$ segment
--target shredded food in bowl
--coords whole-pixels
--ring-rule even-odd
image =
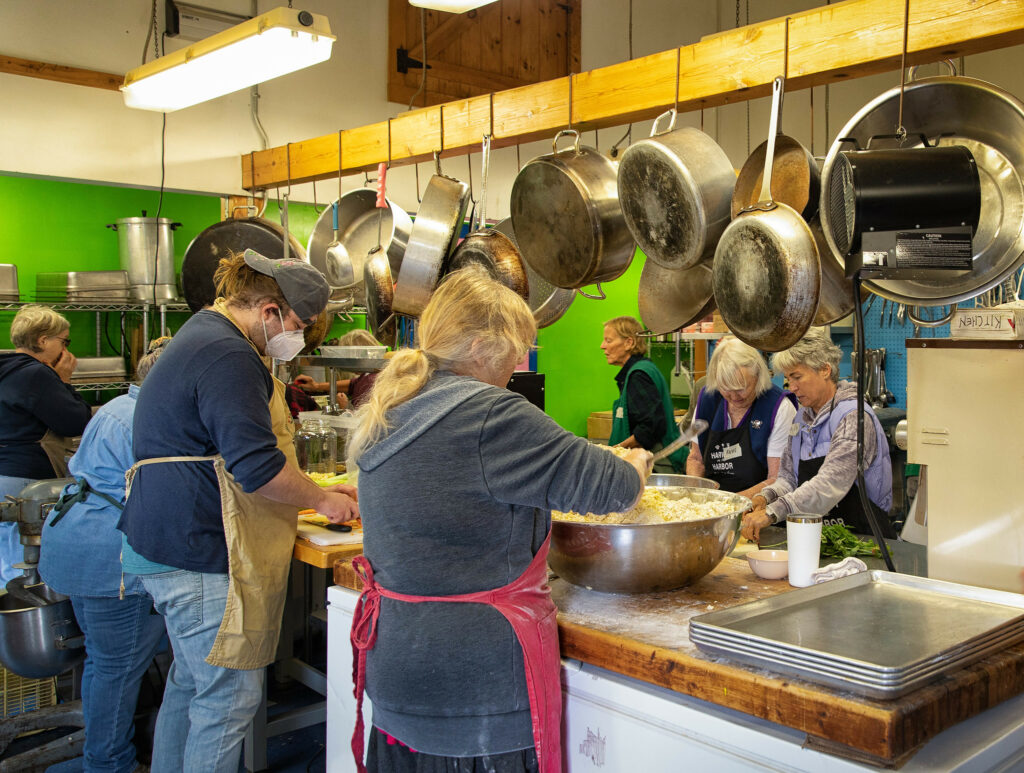
[[[713,499],[698,502],[686,496],[669,498],[661,489],[648,487],[643,493],[637,506],[629,511],[599,515],[591,513],[582,514],[575,512],[552,511],[552,520],[575,522],[613,524],[639,524],[644,525],[703,520],[717,517],[736,511],[736,503],[722,499]],[[622,457],[628,449],[616,447],[605,447],[611,452],[618,456]]]
[[[655,488],[646,488],[637,507],[627,512],[598,515],[592,513],[582,514],[574,512],[552,511],[552,519],[561,521],[614,524],[655,524],[701,520],[718,517],[736,510],[736,504],[726,500],[714,500],[702,502],[695,502],[688,498],[670,499],[661,491]]]

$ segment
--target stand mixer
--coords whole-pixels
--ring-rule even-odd
[[[84,637],[76,622],[70,599],[46,586],[40,579],[38,569],[42,529],[63,488],[72,478],[37,480],[25,486],[18,495],[0,503],[0,520],[17,523],[24,552],[24,562],[15,566],[23,570],[22,575],[11,580],[0,594],[0,664],[19,676],[30,679],[41,679],[56,676],[80,664],[85,658]],[[66,726],[84,727],[81,700],[74,700],[54,706],[24,713],[0,722],[0,755],[15,737],[29,731]],[[84,729],[0,762],[0,772],[44,768],[48,765],[78,755],[84,742]]]

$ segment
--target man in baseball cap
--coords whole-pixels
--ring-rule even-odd
[[[125,571],[138,575],[165,620],[176,657],[165,688],[153,749],[154,767],[169,770],[236,770],[245,731],[260,703],[265,669],[275,655],[299,508],[312,508],[338,523],[359,517],[354,486],[319,487],[298,468],[292,441],[292,424],[283,384],[272,376],[261,355],[289,360],[304,347],[303,332],[326,307],[331,288],[318,270],[301,260],[272,260],[249,250],[221,261],[214,277],[218,297],[211,307],[194,314],[177,333],[140,389],[134,420],[134,477],[118,527],[127,535],[122,557]]]
[[[249,267],[262,274],[273,278],[280,288],[285,300],[298,317],[310,324],[326,306],[330,295],[330,286],[319,270],[306,262],[292,258],[285,260],[276,260],[268,258],[248,248],[244,253],[244,261]]]

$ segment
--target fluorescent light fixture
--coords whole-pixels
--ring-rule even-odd
[[[281,6],[198,42],[129,71],[121,88],[126,106],[162,112],[169,112],[207,101],[327,60],[335,40],[326,16]]]
[[[452,13],[462,13],[483,6],[495,0],[409,0],[409,4],[413,6],[434,10]]]

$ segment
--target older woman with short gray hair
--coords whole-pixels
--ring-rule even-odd
[[[855,532],[870,534],[871,530],[860,500],[857,479],[857,392],[855,383],[838,380],[838,368],[841,352],[823,332],[813,329],[791,348],[773,355],[773,367],[785,374],[789,388],[802,406],[790,441],[784,452],[778,479],[753,497],[754,509],[743,518],[743,536],[757,541],[764,526],[784,521],[789,513],[812,513],[824,515],[827,522],[843,524]],[[864,442],[865,482],[868,498],[885,536],[892,538],[897,535],[887,515],[892,503],[892,473],[887,441],[880,423],[871,408],[865,404]]]
[[[695,417],[708,422],[708,427],[691,446],[686,468],[687,474],[707,477],[718,482],[723,489],[751,497],[777,478],[796,407],[795,398],[772,384],[770,372],[760,351],[729,335],[717,345],[708,366],[706,384],[697,397]]]

